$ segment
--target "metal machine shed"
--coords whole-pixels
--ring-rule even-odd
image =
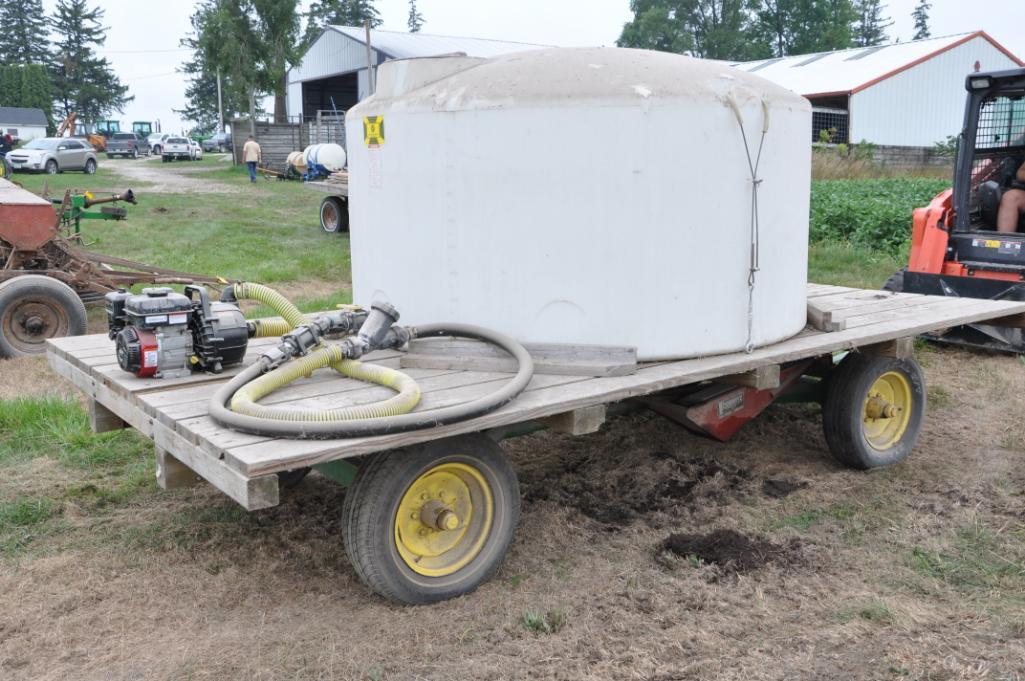
[[[958,133],[963,119],[966,75],[977,70],[992,71],[1025,66],[1021,60],[983,31],[894,44],[731,64],[737,68],[756,74],[807,97],[813,104],[813,141],[818,141],[820,130],[836,128],[833,142],[869,142],[882,145],[927,147]]]
[[[318,110],[329,111],[333,108],[344,111],[368,95],[366,31],[361,27],[327,26],[305,54],[301,63],[288,72],[287,106],[290,118],[308,120],[314,118]],[[370,30],[371,61],[375,66],[387,60],[461,53],[475,57],[486,57],[551,46],[473,38],[455,37],[379,30]]]

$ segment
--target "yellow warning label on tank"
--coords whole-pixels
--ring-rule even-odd
[[[364,137],[365,144],[369,146],[379,146],[384,144],[385,140],[383,116],[366,116],[363,121]]]
[[[999,248],[1001,244],[996,240],[985,240],[984,247],[989,248]]]

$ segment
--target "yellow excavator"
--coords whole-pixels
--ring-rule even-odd
[[[68,137],[76,137],[78,112],[71,112],[58,127],[56,134],[57,137],[64,137],[66,132]],[[84,126],[84,137],[97,152],[104,152],[106,149],[106,136],[88,131],[88,126]]]

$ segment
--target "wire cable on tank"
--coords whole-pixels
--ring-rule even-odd
[[[753,158],[739,106],[731,93],[727,101],[735,116],[739,126],[751,175],[752,191],[750,231],[750,257],[748,279],[747,338],[744,351],[749,354],[754,350],[753,336],[754,298],[756,275],[759,269],[760,234],[758,200],[758,189],[763,180],[758,174],[764,144],[769,125],[769,112],[768,105],[763,98],[761,102],[763,122],[757,151]]]

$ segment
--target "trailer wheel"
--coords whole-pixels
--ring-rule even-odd
[[[85,334],[87,320],[85,306],[74,290],[59,280],[40,275],[22,275],[0,283],[0,357],[14,357],[45,353],[45,340],[52,338]]]
[[[851,352],[829,376],[826,400],[823,406],[823,427],[830,452],[842,463],[852,468],[865,469],[887,466],[900,462],[910,454],[918,438],[926,407],[925,380],[920,368],[914,360],[872,356]]]
[[[13,167],[10,163],[5,156],[0,156],[0,177],[5,179],[13,176]]]
[[[322,200],[320,208],[320,218],[322,229],[326,232],[330,233],[349,232],[349,216],[347,203],[340,198],[335,196],[328,196]]]
[[[520,500],[517,478],[506,455],[495,442],[483,435],[469,435],[431,442],[423,445],[374,455],[362,466],[346,495],[342,513],[345,549],[359,577],[377,593],[392,600],[409,604],[432,603],[468,593],[490,578],[499,567],[512,540],[519,516]]]

